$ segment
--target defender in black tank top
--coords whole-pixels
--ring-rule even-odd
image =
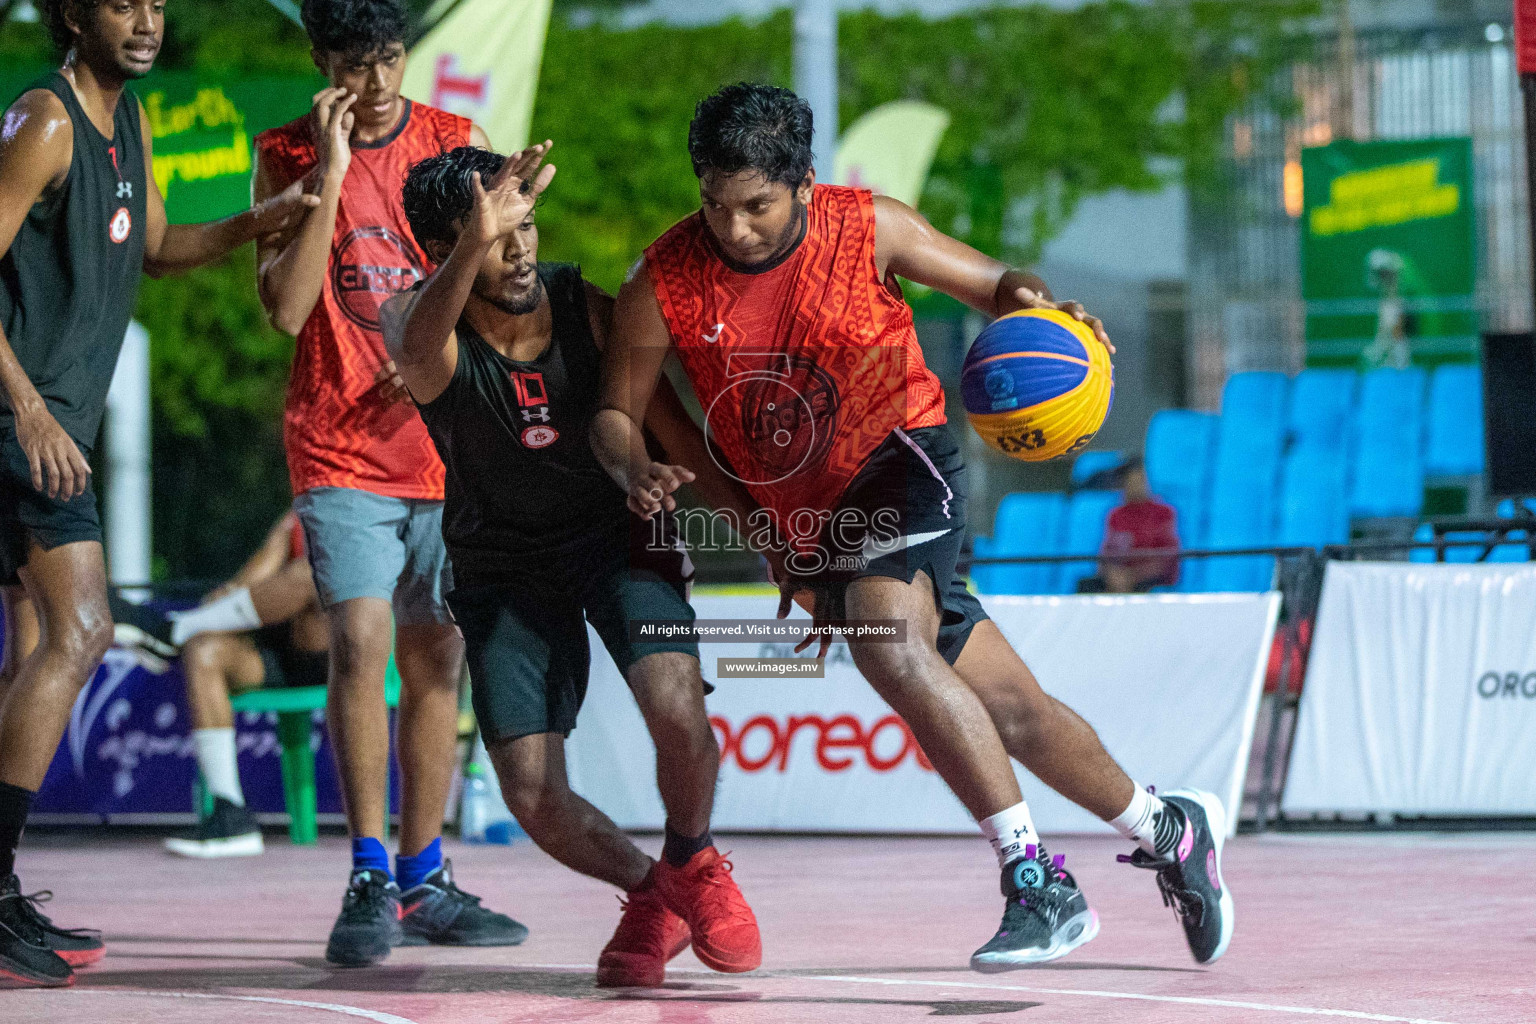
[[[458,363],[447,388],[438,397],[418,407],[448,472],[443,532],[459,584],[513,575],[557,588],[570,584],[570,576],[552,570],[628,549],[630,519],[623,494],[598,464],[586,436],[598,395],[600,352],[593,336],[583,280],[577,267],[561,264],[539,264],[537,272],[551,309],[552,331],[546,350],[523,362],[496,352],[462,316],[457,325]]]
[[[532,205],[554,170],[538,171],[547,143],[508,158],[467,146],[414,166],[402,196],[412,232],[439,269],[412,293],[389,300],[381,313],[386,344],[415,400],[447,470],[444,530],[456,585],[447,598],[464,638],[475,712],[504,793],[534,841],[559,861],[630,892],[624,919],[597,962],[599,986],[659,985],[668,960],[690,942],[703,961],[720,971],[751,970],[762,958],[756,923],[708,836],[719,749],[705,713],[697,647],[691,638],[630,635],[634,620],[694,620],[687,598],[692,565],[664,519],[645,521],[628,510],[626,496],[601,469],[588,442],[599,396],[600,354],[613,320],[613,300],[566,264],[539,264]],[[653,862],[605,816],[569,790],[557,745],[575,727],[590,669],[589,624],[622,672],[655,739],[668,831],[661,862]],[[692,444],[699,455],[704,443],[670,390],[668,410],[652,426],[662,447]]]
[[[7,636],[5,674],[14,676],[0,719],[0,977],[27,985],[58,986],[72,981],[72,965],[100,960],[104,948],[99,934],[59,930],[19,898],[13,858],[25,821],[81,687],[91,678],[112,637],[101,533],[87,459],[102,420],[106,396],[135,300],[141,271],[176,272],[218,259],[255,237],[289,229],[318,201],[295,192],[217,223],[169,226],[151,170],[146,116],[125,83],[150,71],[164,31],[163,5],[145,0],[128,2],[38,5],[68,52],[60,69],[21,95],[5,112],[0,142],[0,589],[8,622],[15,623],[31,604],[41,627],[34,651]]]

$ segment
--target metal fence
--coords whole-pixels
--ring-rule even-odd
[[[1277,559],[1273,587],[1283,595],[1275,640],[1280,655],[1277,670],[1271,674],[1272,691],[1266,695],[1255,741],[1261,760],[1251,813],[1239,807],[1240,826],[1258,833],[1281,827],[1325,827],[1334,823],[1314,819],[1287,821],[1279,808],[1296,727],[1301,693],[1327,565],[1330,561],[1379,560],[1405,560],[1413,552],[1432,553],[1435,561],[1445,561],[1450,551],[1471,550],[1469,561],[1484,561],[1499,544],[1517,543],[1530,544],[1532,560],[1536,560],[1536,516],[1526,513],[1512,519],[1491,520],[1452,516],[1429,520],[1435,536],[1426,540],[1405,539],[1361,542],[1321,548],[1299,547],[1139,551],[1090,556],[1076,555],[975,558],[968,565],[1070,564],[1098,559],[1128,561],[1164,557],[1199,560],[1261,556]],[[1445,820],[1435,820],[1434,827],[1445,826]],[[1489,819],[1478,819],[1476,824],[1487,825]],[[1521,821],[1520,827],[1536,823]]]
[[[1277,90],[1292,101],[1284,114],[1268,102],[1228,121],[1219,174],[1219,195],[1192,193],[1190,220],[1190,327],[1188,356],[1192,407],[1217,408],[1222,384],[1230,373],[1256,369],[1299,370],[1304,360],[1304,310],[1299,290],[1300,149],[1350,137],[1360,141],[1460,136],[1472,137],[1478,226],[1478,305],[1485,330],[1524,331],[1533,324],[1523,117],[1509,27],[1477,24],[1418,31],[1359,35],[1347,74],[1335,38],[1318,37],[1311,55],[1282,73]]]

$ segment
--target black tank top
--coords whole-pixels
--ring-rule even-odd
[[[589,426],[599,402],[600,355],[591,330],[584,286],[579,269],[567,264],[539,264],[538,272],[549,297],[553,322],[551,343],[538,358],[524,362],[512,360],[493,349],[462,317],[457,325],[458,357],[455,373],[441,396],[418,408],[447,471],[443,533],[458,585],[489,577],[539,575],[557,568],[568,569],[600,550],[628,543],[630,515],[624,494],[598,463],[589,443]]]
[[[80,105],[68,80],[56,71],[31,88],[48,90],[61,99],[73,125],[73,155],[65,186],[34,204],[0,264],[0,322],[19,362],[59,423],[76,442],[89,449],[94,445],[104,411],[107,393],[135,302],[143,268],[146,222],[146,181],[138,102],[125,87],[114,112],[112,140],[103,137]],[[14,431],[14,416],[8,406],[0,410],[0,431]]]

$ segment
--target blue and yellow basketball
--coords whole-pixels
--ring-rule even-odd
[[[1004,315],[981,332],[965,358],[961,379],[962,397],[971,425],[990,446],[1011,457],[1030,462],[1045,461],[1084,448],[1101,427],[1113,402],[1113,371],[1108,352],[1087,325],[1057,310],[1024,310]]]

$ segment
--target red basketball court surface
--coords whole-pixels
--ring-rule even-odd
[[[218,1022],[436,1024],[599,1021],[692,1024],[779,1022],[897,1022],[942,1015],[1025,1024],[1100,1022],[1276,1022],[1308,1019],[1495,1024],[1536,1021],[1536,836],[1343,834],[1241,838],[1227,846],[1226,874],[1237,900],[1237,931],[1227,956],[1207,969],[1192,963],[1173,913],[1162,906],[1151,873],[1114,863],[1122,840],[1069,837],[1053,841],[1103,919],[1099,938],[1057,963],[1001,975],[979,975],[964,968],[969,953],[995,930],[1001,906],[990,853],[980,838],[721,838],[763,928],[765,966],[750,975],[713,975],[686,952],[674,962],[665,989],[614,992],[592,987],[592,964],[619,917],[614,891],[568,872],[528,844],[509,847],[451,845],[459,882],[531,927],[530,941],[515,949],[404,948],[378,968],[343,971],[325,965],[322,946],[339,904],[347,867],[345,840],[325,836],[317,847],[293,847],[271,832],[267,855],[240,861],[190,862],[164,855],[155,836],[71,829],[28,836],[19,867],[25,888],[57,891],[47,909],[59,924],[101,926],[110,944],[107,960],[81,971],[73,989],[0,991],[0,1021]]]

